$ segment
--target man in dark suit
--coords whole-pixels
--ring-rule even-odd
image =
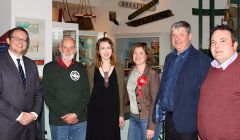
[[[26,30],[20,27],[10,30],[7,40],[9,47],[8,51],[0,55],[0,129],[0,140],[37,140],[37,129],[36,120],[42,108],[42,101],[43,103],[42,94],[42,88],[40,82],[37,68],[35,62],[22,55],[26,49],[29,42],[29,36]]]
[[[196,123],[196,114],[198,102],[199,94],[200,87],[204,79],[210,65],[211,59],[202,53],[198,51],[192,46],[191,41],[191,28],[190,24],[184,21],[180,21],[173,24],[171,28],[171,38],[174,49],[170,54],[168,54],[165,60],[162,78],[161,79],[160,88],[157,95],[155,108],[159,108],[166,112],[166,140],[197,140],[198,138]]]

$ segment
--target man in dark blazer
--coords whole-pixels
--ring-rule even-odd
[[[20,27],[18,27],[9,31],[9,35],[7,41],[9,47],[8,51],[0,55],[0,140],[37,140],[37,129],[36,120],[42,108],[42,101],[43,103],[42,94],[42,89],[36,65],[33,61],[23,55],[24,51],[26,51],[27,46],[29,43],[29,36],[26,30]]]
[[[199,94],[200,87],[204,79],[210,65],[211,59],[202,53],[198,51],[192,46],[191,41],[191,29],[190,24],[184,21],[180,21],[173,24],[171,28],[171,36],[172,44],[174,48],[173,52],[167,55],[165,62],[159,90],[157,96],[155,104],[155,108],[159,108],[163,111],[166,111],[166,140],[197,140],[198,137],[196,125],[196,114],[198,102]],[[158,115],[156,111],[153,115],[154,116]]]

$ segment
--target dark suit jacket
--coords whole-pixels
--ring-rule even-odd
[[[0,139],[3,140],[6,135],[10,136],[6,139],[11,140],[11,136],[16,136],[24,129],[36,129],[36,123],[35,121],[28,125],[24,126],[17,122],[16,120],[22,111],[27,112],[34,112],[39,115],[42,108],[42,86],[41,86],[37,68],[35,63],[27,57],[23,56],[24,66],[25,66],[26,80],[26,89],[23,88],[22,82],[17,68],[13,61],[8,52],[0,54],[0,129]]]
[[[204,79],[210,65],[211,61],[211,59],[202,53],[198,51],[191,45],[189,49],[189,54],[184,63],[178,75],[174,91],[173,95],[174,94],[173,100],[174,104],[173,113],[173,120],[175,128],[179,133],[190,132],[196,131],[196,114],[199,96],[199,93],[200,87]],[[174,55],[174,53],[170,53],[166,57],[160,86],[157,97],[155,103],[161,104],[162,99],[163,100],[164,96],[162,93],[163,88],[166,83],[166,79],[170,68],[169,64],[171,59]]]

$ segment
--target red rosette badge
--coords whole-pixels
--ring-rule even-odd
[[[145,76],[140,76],[137,80],[137,95],[141,97],[142,95],[141,87],[146,85],[148,81],[148,78]]]

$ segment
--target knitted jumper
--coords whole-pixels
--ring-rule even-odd
[[[62,125],[67,124],[60,118],[66,114],[71,113],[76,113],[79,121],[80,122],[86,121],[86,107],[89,100],[89,85],[88,81],[87,74],[82,64],[81,64],[77,62],[66,69],[60,67],[56,61],[54,61],[46,64],[43,71],[44,93],[45,101],[47,105],[49,108],[49,123],[52,125]]]
[[[238,56],[236,60],[235,60],[224,70],[220,68],[215,68],[211,67],[208,72],[207,76],[201,88],[198,108],[197,121],[197,125],[199,134],[203,140],[240,140],[240,81],[240,56]]]

